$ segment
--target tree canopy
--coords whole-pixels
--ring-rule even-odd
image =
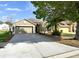
[[[36,18],[37,18],[41,19],[42,17],[42,19],[47,21],[49,23],[48,27],[53,26],[61,21],[66,20],[74,21],[78,21],[79,19],[79,13],[78,12],[79,8],[77,7],[78,3],[73,1],[40,1],[42,2],[37,1],[36,2],[32,2],[32,3],[37,9],[37,10],[33,12],[36,16]]]
[[[73,18],[74,22],[76,20],[77,21],[79,17],[78,10],[79,8],[77,7],[78,3],[73,1],[44,1],[40,2],[39,1],[35,2],[32,2],[32,3],[37,9],[37,10],[33,12],[36,16],[36,18],[44,18],[42,19],[47,20],[51,18],[53,19],[54,18],[60,18],[66,20],[64,19],[72,20]]]
[[[64,20],[68,20],[73,22],[77,22],[76,30],[76,34],[75,38],[78,39],[79,39],[78,35],[79,37],[79,2],[77,1],[41,1],[43,2],[35,1],[37,2],[33,1],[32,3],[37,9],[37,10],[33,12],[36,16],[36,18],[40,18],[39,19],[43,18],[44,21],[45,19],[48,23],[48,27],[54,26],[58,27],[56,26],[60,21]]]

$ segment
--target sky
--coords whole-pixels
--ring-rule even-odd
[[[35,19],[35,14],[34,16],[33,11],[37,10],[36,9],[32,4],[30,1],[0,1],[0,20],[2,21],[6,21],[7,19],[10,20],[15,21],[24,19],[28,19],[32,18]]]

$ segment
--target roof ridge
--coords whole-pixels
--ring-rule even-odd
[[[37,25],[35,23],[30,20],[24,19],[25,20],[29,22],[34,25]]]

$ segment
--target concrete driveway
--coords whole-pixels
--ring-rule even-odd
[[[56,37],[52,38],[45,36],[37,34],[16,34],[9,42],[5,47],[5,48],[0,49],[0,57],[4,58],[8,57],[9,58],[15,57],[13,58],[17,57],[15,58],[25,58],[23,57],[28,58],[46,58],[53,57],[57,55],[64,54],[65,53],[74,51],[79,49],[79,48],[69,46],[62,44],[56,42],[56,38],[54,38]]]

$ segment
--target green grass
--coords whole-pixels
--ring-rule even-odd
[[[69,36],[67,37],[71,36],[74,36],[76,34],[72,33],[62,33],[62,36]]]
[[[0,29],[0,42],[4,42],[8,40],[7,39],[11,36],[11,32],[9,31],[1,31]]]

